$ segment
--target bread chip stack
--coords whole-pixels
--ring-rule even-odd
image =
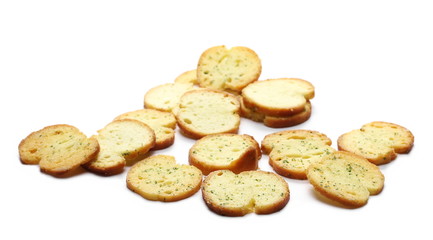
[[[281,78],[277,79],[270,79],[262,81],[258,81],[250,84],[242,90],[241,100],[241,112],[242,116],[258,122],[263,122],[266,126],[276,128],[293,126],[305,122],[310,118],[312,109],[310,99],[314,98],[314,87],[310,82],[296,78]]]

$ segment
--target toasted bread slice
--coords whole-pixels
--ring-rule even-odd
[[[261,65],[261,61],[256,53],[252,50],[246,47],[235,47],[228,49],[224,46],[217,46],[208,49],[202,53],[198,63],[197,74],[197,79],[198,83],[201,87],[226,91],[233,93],[235,92],[240,93],[242,89],[252,82],[256,81],[260,76],[262,67]]]
[[[94,135],[100,144],[100,151],[96,159],[87,163],[83,166],[90,171],[96,173],[103,175],[114,175],[122,172],[128,160],[132,160],[147,153],[155,144],[155,135],[153,130],[147,125],[141,121],[130,119],[124,119],[111,122],[102,129],[98,131],[98,135]]]
[[[144,108],[149,108],[158,110],[163,111],[170,112],[178,105],[180,97],[186,92],[195,89],[194,85],[190,83],[166,83],[168,84],[163,84],[152,88],[145,94],[144,99]]]
[[[78,168],[83,164],[95,159],[99,151],[99,145],[97,140],[94,137],[88,138],[74,126],[63,124],[48,126],[40,130],[33,132],[23,139],[19,145],[19,153],[21,162],[25,164],[39,164],[41,171],[56,176],[60,176],[73,171]]]
[[[279,79],[271,79],[255,82],[250,84],[242,90],[242,95],[245,106],[250,109],[268,116],[281,117],[286,117],[298,113],[303,112],[308,101],[314,97],[314,86],[309,82],[301,79],[293,78],[281,78]]]
[[[202,182],[202,174],[200,170],[193,166],[187,165],[181,165],[177,164],[174,157],[166,155],[156,155],[147,158],[136,163],[129,169],[127,176],[127,187],[134,192],[149,200],[158,201],[169,202],[181,200],[191,196],[199,190]]]
[[[287,182],[281,177],[274,173],[261,171],[246,171],[236,174],[228,170],[218,170],[209,174],[205,179],[202,185],[202,190],[203,198],[209,209],[220,215],[233,216],[241,216],[254,212],[257,214],[270,214],[278,211],[285,207],[289,200],[290,196],[289,188]]]
[[[198,84],[197,77],[197,70],[195,69],[193,70],[187,71],[178,76],[174,81],[176,83],[180,83],[195,84],[193,85]]]
[[[312,107],[309,101],[306,103],[304,111],[291,115],[292,116],[280,117],[268,116],[259,112],[255,111],[252,109],[247,108],[243,102],[243,98],[239,97],[240,102],[241,106],[240,111],[242,117],[250,119],[257,122],[263,122],[265,126],[273,128],[278,128],[289,127],[297,125],[302,123],[306,121],[311,117]]]
[[[270,134],[265,137],[262,142],[262,147],[265,153],[269,154],[269,163],[277,173],[283,176],[296,179],[307,179],[306,171],[310,164],[320,161],[324,157],[335,151],[331,146],[331,140],[325,135],[316,131],[302,130],[288,130]]]
[[[173,113],[152,109],[141,109],[139,110],[133,111],[122,114],[116,117],[115,120],[126,119],[133,119],[138,120],[148,125],[155,133],[155,144],[152,150],[158,150],[166,148],[170,146],[174,143],[175,137],[176,119]]]
[[[338,146],[339,150],[351,152],[366,158],[371,162],[378,165],[388,163],[396,158],[398,153],[408,153],[412,149],[414,142],[414,136],[408,129],[396,124],[385,122],[373,122],[363,125],[361,129],[351,131],[342,135],[338,139]]]
[[[220,91],[202,89],[187,92],[181,97],[179,107],[177,111],[176,117],[178,125],[184,135],[191,138],[198,139],[207,135],[221,133],[237,133],[239,128],[240,120],[239,111],[240,105],[236,97],[228,93]]]
[[[261,153],[259,145],[252,136],[246,135],[230,134],[215,134],[206,136],[198,140],[191,148],[189,152],[189,163],[194,166],[200,169],[204,175],[208,175],[212,171],[225,169],[230,170],[235,173],[239,173],[243,171],[252,170],[256,170],[258,167],[258,162],[261,157]]]
[[[337,151],[325,157],[322,161],[311,164],[307,171],[308,180],[313,185],[315,190],[328,198],[336,201],[348,207],[360,207],[366,204],[370,195],[376,195],[380,193],[384,186],[384,177],[379,168],[375,165],[371,163],[366,159],[360,156],[347,152],[341,151]]]

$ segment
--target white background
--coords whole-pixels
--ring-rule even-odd
[[[0,239],[47,239],[110,238],[135,239],[158,238],[197,239],[257,238],[270,239],[333,238],[338,239],[393,238],[431,239],[432,189],[431,118],[433,67],[433,8],[428,1],[220,1],[77,1],[1,1],[0,8],[1,151]],[[217,45],[246,46],[254,50],[262,60],[263,69],[260,79],[294,77],[306,79],[316,86],[316,97],[312,100],[313,114],[309,121],[289,129],[308,129],[320,131],[332,139],[335,148],[338,136],[371,121],[388,121],[407,127],[415,136],[415,146],[410,154],[399,156],[395,161],[380,167],[385,176],[385,188],[380,195],[371,197],[367,205],[357,209],[347,209],[329,202],[317,196],[307,181],[286,179],[291,191],[291,199],[283,211],[268,215],[251,214],[236,218],[222,217],[208,210],[198,193],[188,199],[172,203],[151,202],[128,190],[125,183],[126,171],[118,176],[104,177],[85,172],[68,178],[56,178],[39,172],[38,166],[21,165],[18,155],[18,143],[31,132],[53,124],[63,123],[74,125],[88,135],[92,135],[121,113],[142,108],[144,94],[154,86],[172,81],[181,73],[195,68],[200,54],[208,48]],[[171,148],[151,153],[174,155],[179,163],[187,163],[187,153],[194,141],[184,137],[177,132],[175,144]],[[260,142],[266,134],[285,129],[274,129],[243,119],[239,133],[251,134]],[[260,161],[260,169],[271,171],[266,155]]]

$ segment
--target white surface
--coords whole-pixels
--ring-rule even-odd
[[[127,239],[163,238],[192,239],[204,238],[219,239],[230,237],[277,239],[294,239],[319,237],[341,239],[364,239],[368,237],[431,239],[432,198],[430,193],[432,161],[431,151],[431,88],[433,59],[432,10],[427,1],[287,1],[269,1],[258,3],[250,1],[147,1],[1,1],[0,6],[0,67],[2,116],[1,125],[2,170],[0,175],[2,196],[0,201],[1,239],[24,239],[30,237],[38,239],[118,238]],[[74,125],[90,136],[120,113],[142,108],[144,93],[153,86],[173,81],[180,73],[195,68],[199,55],[209,47],[223,44],[229,46],[246,46],[255,50],[262,59],[263,69],[260,79],[287,77],[296,77],[308,80],[316,86],[316,97],[312,100],[313,114],[309,121],[292,129],[312,129],[327,134],[335,142],[339,135],[371,121],[389,121],[405,126],[415,134],[415,146],[410,154],[400,156],[391,163],[380,167],[386,177],[384,190],[380,195],[371,197],[367,205],[358,209],[345,209],[320,199],[306,181],[286,179],[291,189],[291,199],[286,207],[278,213],[260,216],[253,214],[238,218],[221,217],[208,210],[201,198],[200,192],[188,199],[172,203],[151,202],[129,191],[125,183],[126,171],[118,176],[102,177],[87,172],[68,178],[58,179],[39,172],[38,166],[21,165],[17,149],[20,141],[31,132],[52,124],[63,123]],[[187,153],[193,141],[177,133],[175,145],[152,154],[173,154],[179,163],[187,163]],[[240,133],[252,134],[259,142],[266,134],[284,129],[273,129],[242,119]],[[271,171],[267,156],[263,156],[259,168]]]

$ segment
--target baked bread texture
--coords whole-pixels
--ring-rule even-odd
[[[100,151],[96,159],[83,165],[86,169],[92,172],[103,175],[114,175],[122,172],[127,161],[134,160],[138,157],[143,155],[149,151],[155,144],[155,135],[153,130],[146,124],[137,120],[130,119],[114,120],[102,129],[98,131],[98,134],[94,136],[98,141],[100,145]]]
[[[289,117],[301,112],[305,111],[307,102],[315,96],[314,86],[310,82],[296,78],[280,78],[278,79],[271,79],[255,82],[250,84],[242,90],[242,95],[245,106],[254,111],[268,116],[281,117]]]
[[[239,111],[240,105],[236,97],[231,94],[225,92],[205,89],[188,91],[181,97],[176,116],[178,125],[184,135],[194,139],[198,139],[207,135],[221,133],[237,133],[239,128],[240,120]]]
[[[316,131],[304,130],[287,130],[266,135],[261,144],[264,153],[269,155],[269,163],[276,172],[282,176],[297,179],[307,179],[306,170],[312,163],[319,162],[324,157],[335,151],[331,146],[331,140],[326,135]]]
[[[225,169],[230,170],[235,173],[239,173],[243,171],[252,170],[257,170],[258,166],[258,162],[261,157],[261,152],[259,144],[255,141],[253,137],[246,135],[231,134],[225,133],[227,134],[215,134],[206,136],[196,141],[196,142],[191,148],[189,152],[189,163],[194,166],[200,169],[204,175],[208,175],[212,171]]]
[[[249,213],[264,214],[270,214],[278,211],[285,207],[289,200],[290,196],[289,188],[287,182],[281,177],[274,173],[261,171],[246,171],[236,174],[228,170],[218,170],[209,174],[205,179],[202,185],[202,194],[205,202],[209,209],[220,215],[231,216],[243,216]]]
[[[297,125],[302,123],[306,121],[311,117],[312,107],[311,103],[308,101],[305,105],[304,111],[291,115],[292,116],[280,117],[268,116],[262,113],[255,111],[252,109],[247,108],[243,102],[243,97],[238,97],[241,106],[240,111],[241,117],[247,118],[252,120],[256,122],[263,122],[265,126],[273,128],[278,128],[289,127]]]
[[[193,166],[187,165],[181,165],[177,164],[173,156],[163,155],[155,155],[138,162],[133,165],[128,172],[127,177],[127,187],[134,192],[149,200],[158,201],[169,202],[181,200],[191,196],[199,190],[202,182],[202,174],[200,170]]]
[[[194,84],[194,85],[198,84],[197,77],[197,70],[195,69],[193,70],[187,71],[178,76],[174,81],[176,83],[181,83]]]
[[[144,97],[144,108],[148,108],[163,111],[170,112],[178,105],[180,97],[185,93],[196,88],[193,84],[189,83],[167,83],[154,87],[147,91]]]
[[[308,180],[313,186],[316,191],[326,197],[349,207],[360,207],[366,204],[370,195],[376,195],[380,193],[384,186],[384,177],[379,168],[362,157],[349,152],[337,151],[325,157],[322,161],[311,164],[307,171]]]
[[[33,132],[20,142],[19,147],[19,151],[20,159],[23,164],[39,164],[41,171],[56,176],[60,176],[72,172],[83,164],[87,163],[95,158],[99,151],[99,145],[97,140],[93,137],[89,138],[74,126],[63,124],[58,124],[45,127],[43,129]]]
[[[175,137],[176,119],[173,113],[152,109],[141,109],[139,110],[133,111],[122,114],[116,117],[115,120],[128,119],[132,119],[140,121],[146,124],[154,131],[155,135],[155,144],[152,150],[158,150],[166,148],[170,146],[174,143]]]
[[[217,90],[227,91],[233,93],[240,93],[242,89],[252,82],[258,80],[262,68],[261,61],[256,53],[252,50],[246,47],[235,47],[228,49],[224,46],[216,46],[206,50],[200,57],[197,69],[197,78],[198,84],[202,87]]]
[[[338,146],[339,150],[351,152],[361,156],[367,159],[376,165],[388,163],[396,158],[398,153],[408,153],[412,149],[414,142],[414,135],[406,128],[396,124],[392,123],[376,121],[363,125],[360,129],[351,131],[341,135],[338,139]]]

